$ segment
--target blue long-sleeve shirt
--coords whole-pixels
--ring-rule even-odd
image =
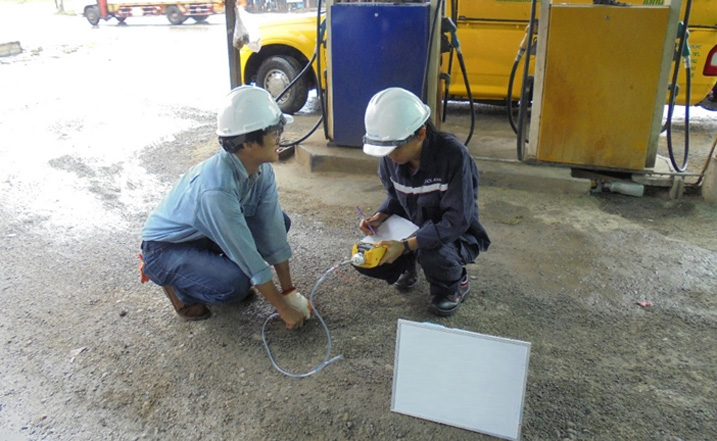
[[[221,150],[213,156],[189,169],[148,218],[142,232],[142,239],[146,241],[160,241],[178,243],[207,238],[216,243],[222,250],[251,280],[252,284],[257,285],[270,281],[272,277],[271,266],[290,259],[291,251],[287,238],[283,215],[279,202],[274,173],[270,164],[264,163],[250,176],[237,156]]]
[[[478,195],[479,175],[475,162],[470,155],[466,147],[450,134],[428,132],[422,147],[419,169],[412,176],[408,164],[398,165],[386,156],[379,163],[379,175],[387,192],[387,197],[377,211],[389,214],[397,214],[410,220],[420,227],[415,234],[420,249],[431,249],[460,239],[478,245],[480,251],[486,251],[491,242],[479,220],[477,201]]]

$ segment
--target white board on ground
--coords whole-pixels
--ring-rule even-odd
[[[530,343],[457,329],[448,328],[430,323],[420,323],[399,319],[398,324],[391,410],[400,413],[511,440],[519,440],[530,350]]]

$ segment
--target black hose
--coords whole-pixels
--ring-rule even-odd
[[[683,151],[682,165],[678,167],[675,155],[672,140],[672,119],[675,105],[674,102],[668,106],[668,113],[666,125],[667,134],[666,138],[667,142],[667,148],[671,163],[675,170],[679,172],[683,172],[686,171],[688,165],[689,149],[689,142],[690,130],[689,126],[690,110],[690,105],[689,101],[691,96],[691,73],[689,68],[686,68],[687,77],[686,80],[686,99],[684,123],[685,127],[684,152]]]
[[[445,81],[444,95],[443,97],[442,122],[446,122],[446,117],[448,100],[451,76],[453,60],[453,56],[454,48],[451,46],[449,53],[449,62],[447,72],[447,77]]]
[[[446,117],[448,101],[451,75],[453,64],[453,60],[454,46],[451,44],[449,52],[449,59],[447,71],[448,78],[447,78],[444,91],[443,103],[442,118],[442,122],[446,122]],[[452,9],[451,14],[451,18],[457,27],[457,19],[458,15],[457,6],[457,0],[451,0]]]
[[[327,120],[327,116],[325,99],[322,88],[322,78],[321,63],[320,48],[322,43],[321,30],[321,8],[322,0],[318,0],[317,9],[317,43],[316,47],[317,59],[316,58],[317,66],[316,78],[317,84],[317,93],[319,100],[322,118],[325,122]],[[323,124],[324,134],[326,139],[329,139],[328,128],[326,124]]]
[[[525,144],[528,143],[524,133],[525,129],[525,119],[527,116],[527,109],[528,89],[532,87],[532,80],[528,80],[529,68],[530,63],[526,61],[524,64],[523,81],[521,93],[518,124],[517,143],[517,156],[518,160],[523,160]],[[532,54],[532,38],[534,30],[534,26],[536,11],[536,6],[537,0],[531,0],[531,9],[527,45],[526,54]]]
[[[323,121],[323,116],[321,116],[317,121],[315,124],[312,129],[311,129],[304,135],[299,139],[285,144],[280,144],[280,147],[288,147],[297,145],[307,139],[315,132],[318,127]]]
[[[467,92],[469,99],[471,118],[471,124],[468,136],[464,144],[467,146],[471,139],[474,131],[475,123],[474,101],[472,95],[466,69],[464,59],[459,45],[456,52],[463,76],[464,76],[466,85]]]
[[[300,77],[306,73],[313,62],[316,58],[317,52],[315,51],[312,57],[304,67],[286,87],[279,93],[275,99],[278,102],[281,98],[296,82]],[[324,120],[323,113],[311,130],[297,140],[289,143],[284,144],[280,144],[280,147],[288,147],[296,145],[304,141],[315,132],[319,124]]]
[[[449,66],[448,70],[447,75],[444,80],[445,80],[445,84],[444,91],[442,109],[441,118],[441,122],[445,124],[446,118],[447,108],[451,76],[450,75],[452,60],[449,62]],[[449,56],[452,57],[453,55],[453,50],[451,48]]]
[[[434,15],[433,23],[431,27],[430,37],[428,41],[428,48],[426,62],[423,75],[422,82],[422,97],[424,102],[428,102],[428,94],[427,92],[428,88],[427,84],[427,80],[431,57],[433,45],[433,41],[435,34],[436,29],[438,22],[438,17],[441,11],[441,6],[445,0],[439,0],[436,5],[436,9]]]
[[[461,70],[464,80],[469,101],[471,116],[471,124],[467,139],[464,144],[467,146],[471,139],[475,128],[475,115],[474,102],[466,68],[460,44],[457,35],[457,27],[454,26],[451,31],[454,41],[452,41],[452,47],[455,48]],[[444,106],[447,101],[447,92],[444,98]]]
[[[675,68],[672,73],[672,82],[670,85],[670,97],[668,101],[667,112],[667,120],[665,124],[667,127],[667,152],[670,156],[670,162],[675,170],[681,173],[687,170],[687,166],[690,149],[690,101],[692,93],[692,81],[689,62],[689,54],[687,55],[688,62],[685,68],[687,75],[686,83],[687,87],[685,101],[685,150],[682,157],[682,165],[677,165],[674,149],[672,143],[672,115],[675,109],[675,103],[677,92],[677,82],[680,72],[680,61],[687,40],[688,28],[692,6],[692,0],[687,0],[687,5],[685,8],[685,16],[682,25],[682,33],[680,36],[680,41],[677,47],[677,55],[675,58]]]
[[[518,134],[518,131],[514,116],[513,115],[513,98],[512,100],[513,86],[518,66],[522,57],[522,54],[519,54],[513,64],[511,71],[508,85],[508,89],[506,101],[506,106],[510,125],[516,135]]]
[[[463,56],[460,47],[460,43],[455,36],[456,42],[455,46],[456,53],[464,79],[467,93],[469,98],[471,117],[471,125],[468,136],[464,144],[467,146],[471,139],[475,128],[475,116],[474,103]],[[444,0],[439,0],[434,15],[434,20],[430,35],[426,66],[423,79],[423,96],[427,98],[427,79],[428,69],[430,61],[432,49],[432,44],[438,20],[438,15],[441,10],[441,6]],[[446,96],[444,96],[444,117],[443,121],[445,121],[445,108],[447,104],[447,86],[446,89]],[[455,16],[457,13],[454,7],[452,12]]]
[[[667,139],[667,148],[671,163],[674,169],[679,172],[685,172],[688,164],[689,146],[689,111],[691,95],[691,75],[689,63],[687,63],[686,70],[686,94],[685,117],[685,138],[683,160],[680,167],[675,158],[672,140],[672,120],[678,87],[677,83],[680,67],[680,62],[687,38],[690,13],[691,12],[692,0],[688,0],[686,6],[682,31],[677,49],[677,54],[675,58],[675,65],[670,86],[670,93],[668,103],[668,113],[666,121]]]
[[[316,50],[312,56],[312,57],[304,67],[286,87],[275,97],[275,101],[279,101],[283,96],[298,80],[302,76],[306,73],[313,62],[316,58]]]

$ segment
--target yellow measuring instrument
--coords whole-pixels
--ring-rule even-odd
[[[354,244],[352,250],[351,263],[356,266],[364,268],[373,268],[377,266],[387,250],[387,246],[382,246],[377,243],[369,243],[359,242],[361,243]]]

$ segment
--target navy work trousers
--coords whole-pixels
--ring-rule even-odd
[[[465,272],[465,265],[474,262],[479,253],[478,246],[469,244],[460,240],[432,249],[422,250],[420,249],[402,256],[391,264],[386,264],[373,268],[362,268],[354,266],[357,271],[370,277],[386,280],[390,284],[395,283],[401,274],[415,264],[417,258],[426,278],[430,285],[430,296],[447,296],[456,293],[460,282]]]

